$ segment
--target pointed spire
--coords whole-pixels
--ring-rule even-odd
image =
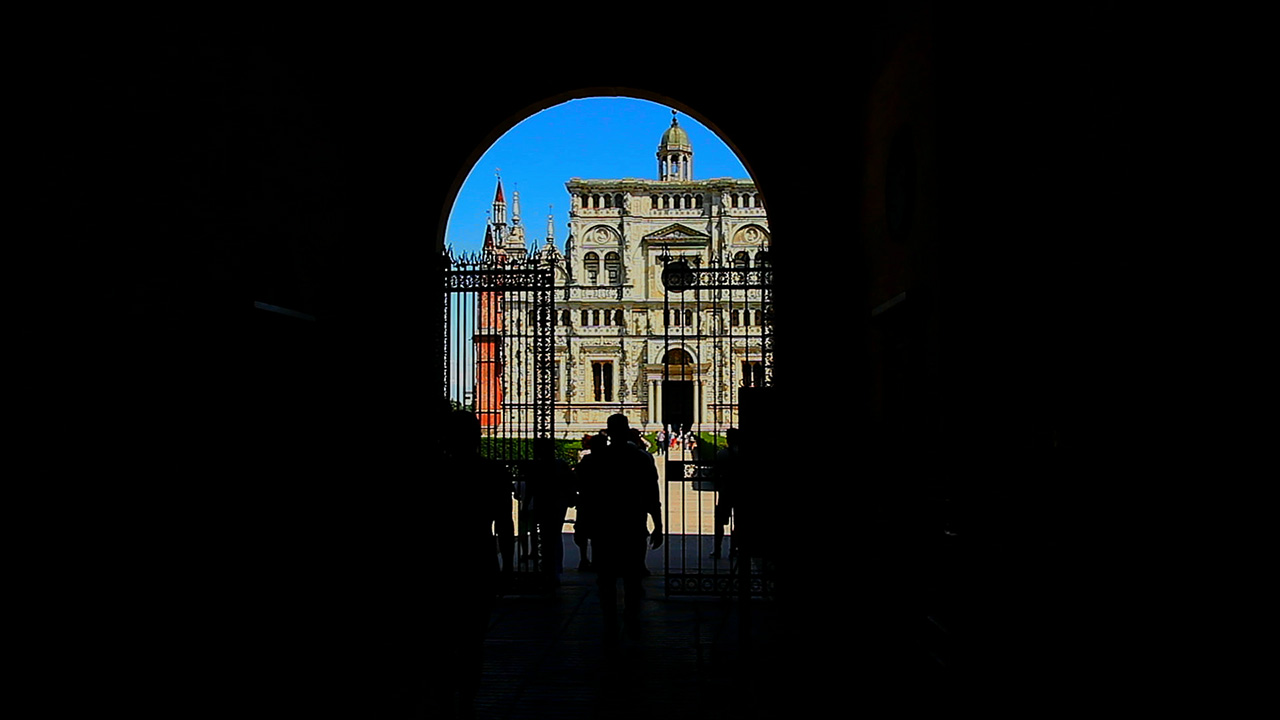
[[[497,183],[493,205],[493,223],[500,226],[506,226],[507,222],[506,204],[503,189],[501,178],[497,176]]]
[[[548,205],[549,212],[547,219],[547,230],[546,241],[548,245],[554,245],[554,216],[552,212],[552,205]]]

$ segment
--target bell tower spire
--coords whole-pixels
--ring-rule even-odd
[[[497,182],[493,206],[493,224],[502,228],[506,228],[507,220],[506,204],[501,177],[496,171]]]

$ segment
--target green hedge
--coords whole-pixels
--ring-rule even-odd
[[[531,459],[533,455],[533,438],[482,437],[480,446],[481,456],[505,460],[510,459]],[[557,457],[571,464],[576,464],[579,451],[581,447],[581,441],[557,439],[555,443]]]

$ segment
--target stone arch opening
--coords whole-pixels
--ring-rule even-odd
[[[567,272],[557,273],[556,304],[555,411],[557,436],[567,439],[598,429],[612,412],[623,412],[651,441],[660,427],[698,434],[695,443],[723,444],[726,431],[736,423],[738,361],[744,341],[745,316],[730,339],[727,316],[693,295],[670,302],[661,277],[666,246],[698,268],[732,267],[734,252],[757,248],[732,247],[735,235],[747,221],[768,225],[762,214],[750,211],[743,199],[756,182],[747,163],[721,133],[697,113],[679,103],[640,92],[621,97],[661,102],[661,124],[640,130],[648,149],[639,154],[637,170],[623,168],[600,175],[570,170],[557,179],[556,216],[548,220],[547,244],[557,251]],[[705,134],[680,141],[700,154],[697,162],[679,153],[663,154],[673,166],[668,177],[653,176],[654,140],[659,147],[668,143],[666,131],[678,138],[677,119],[697,128],[688,118],[698,121],[733,161],[736,169],[719,170],[701,158],[709,143]],[[537,191],[514,163],[489,163],[502,168],[502,181],[519,182],[521,208],[509,207],[508,223],[547,202],[533,200]],[[534,116],[570,100],[603,97],[587,91],[529,107],[499,133],[503,135]],[[533,256],[538,243],[526,228],[524,245],[508,244]],[[666,346],[672,331],[689,341],[677,349]],[[732,302],[727,291],[715,300],[724,309]],[[712,350],[717,334],[729,339],[722,349]],[[488,196],[494,196],[487,166],[478,174],[488,179]],[[732,194],[737,213],[724,213]],[[476,164],[489,146],[475,150]],[[458,208],[460,193],[454,193],[454,207]],[[710,526],[698,532],[710,536]]]
[[[760,182],[749,159],[713,119],[699,112],[697,108],[677,99],[645,88],[631,87],[583,87],[551,95],[512,113],[506,121],[493,127],[480,143],[473,148],[459,168],[443,202],[444,211],[436,235],[436,249],[442,252],[449,244],[449,225],[463,186],[489,150],[510,131],[538,114],[575,100],[604,99],[614,98],[647,101],[678,111],[681,116],[694,119],[713,134],[716,140],[723,144],[746,171],[746,176],[754,182]],[[654,194],[650,201],[670,207],[671,196]],[[603,198],[595,194],[596,207],[603,206]],[[695,208],[703,202],[701,197],[694,197]],[[584,206],[591,198],[585,195],[582,199]]]

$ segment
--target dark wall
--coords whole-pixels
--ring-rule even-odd
[[[1091,17],[1041,19],[1010,31],[1000,19],[896,8],[856,12],[835,24],[804,16],[697,25],[698,70],[648,32],[606,24],[609,43],[576,46],[559,21],[517,23],[486,37],[480,23],[429,34],[389,31],[136,44],[70,60],[65,130],[53,153],[71,190],[59,227],[57,352],[49,354],[58,437],[77,441],[56,445],[72,520],[110,543],[68,546],[86,598],[105,586],[114,600],[89,612],[102,666],[138,635],[96,623],[118,614],[143,631],[141,669],[168,657],[194,663],[214,681],[164,669],[177,688],[233,685],[221,666],[249,648],[251,672],[278,675],[247,690],[270,701],[316,697],[336,677],[351,679],[330,707],[368,702],[367,688],[408,687],[415,645],[433,633],[420,608],[448,615],[461,600],[440,589],[443,559],[423,546],[451,530],[429,459],[438,374],[436,249],[457,187],[486,145],[532,111],[590,91],[640,95],[697,115],[738,151],[766,196],[774,238],[777,280],[778,475],[848,506],[841,514],[792,507],[782,543],[786,633],[775,650],[790,656],[817,697],[839,686],[846,666],[823,661],[827,644],[845,648],[866,690],[917,671],[921,616],[945,612],[967,650],[952,659],[962,667],[1030,674],[1010,657],[1041,657],[1048,677],[1067,666],[1070,608],[1083,580],[1077,559],[1097,547],[1085,526],[1103,479],[1070,476],[1071,458],[1106,438],[1087,411],[1097,389],[1089,373],[1097,248],[1112,240],[1115,196],[1107,177],[1105,35]],[[888,230],[884,178],[902,128],[909,127],[909,222]],[[253,310],[255,299],[309,313],[314,323]],[[943,525],[958,531],[947,563],[936,560]],[[907,301],[873,323],[870,310],[905,290]],[[515,26],[546,42],[521,50]]]

